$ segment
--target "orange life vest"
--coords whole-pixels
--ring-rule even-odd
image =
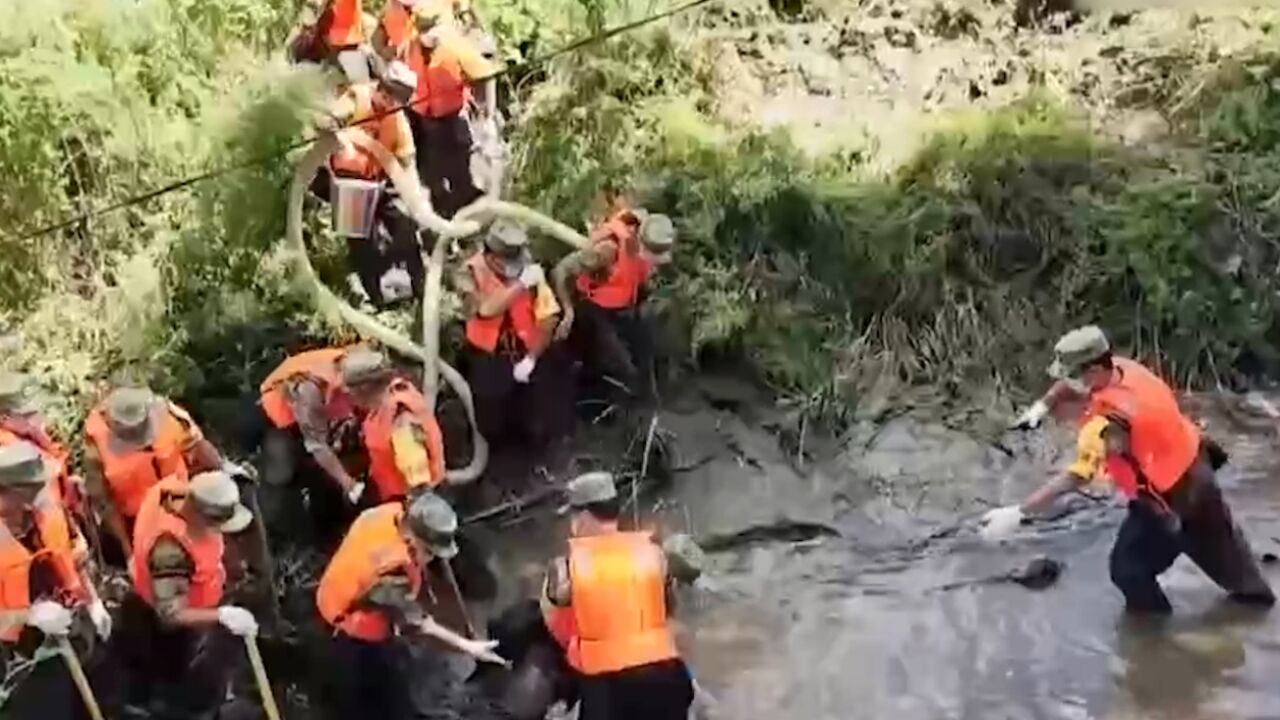
[[[166,410],[156,421],[155,434],[151,444],[138,449],[116,452],[111,441],[111,431],[107,423],[105,409],[101,404],[91,412],[85,424],[85,433],[97,452],[112,501],[119,512],[127,519],[136,516],[147,492],[164,478],[173,477],[185,482],[190,476],[184,452],[189,430],[183,422],[192,423],[186,412],[169,402]]]
[[[297,423],[283,388],[287,381],[303,376],[313,379],[320,384],[326,399],[326,413],[333,421],[353,416],[354,412],[342,380],[339,364],[346,352],[346,348],[329,348],[307,351],[289,357],[264,380],[260,387],[260,404],[265,414],[276,428],[288,428]]]
[[[411,101],[412,110],[422,116],[429,118],[444,118],[459,115],[470,96],[470,88],[460,61],[448,47],[446,42],[442,42],[428,55],[420,42],[410,42],[405,61],[418,77],[417,88]]]
[[[393,48],[397,57],[405,53],[409,41],[416,38],[416,28],[413,13],[408,10],[400,0],[387,0],[384,10],[380,17],[380,24],[389,47]]]
[[[323,574],[317,589],[316,602],[320,614],[329,625],[351,637],[370,642],[382,641],[390,636],[391,626],[384,614],[376,610],[356,608],[357,604],[382,576],[402,572],[410,579],[410,592],[415,595],[420,591],[422,579],[420,567],[400,533],[399,526],[404,510],[400,503],[387,503],[365,511],[354,521],[342,543]]]
[[[400,131],[397,125],[401,110],[381,114],[376,120],[369,120],[375,116],[373,104],[373,93],[378,91],[374,82],[349,85],[348,91],[352,94],[356,108],[349,122],[349,127],[356,127],[390,150],[396,148]],[[385,176],[385,170],[374,156],[364,148],[353,145],[350,149],[341,148],[330,155],[330,167],[335,174],[341,177],[352,177],[375,181]],[[396,4],[396,0],[391,0],[392,5]]]
[[[362,18],[363,13],[362,0],[330,0],[318,24],[322,31],[321,36],[332,51],[359,45],[364,41]]]
[[[570,539],[569,565],[572,610],[576,635],[569,640],[566,657],[571,666],[588,676],[610,673],[677,657],[678,653],[672,633],[668,627],[662,552],[647,532],[617,532]]]
[[[88,600],[88,593],[76,564],[72,526],[65,509],[46,487],[37,497],[33,507],[35,524],[41,548],[33,553],[0,522],[0,611],[25,610],[31,606],[33,599],[30,594],[30,573],[33,562],[42,557],[50,561],[59,581],[60,589],[56,600],[68,606]],[[23,626],[18,625],[0,630],[0,642],[14,642],[18,640]]]
[[[135,522],[133,542],[133,554],[130,560],[130,569],[135,591],[149,605],[155,605],[149,559],[156,542],[162,537],[169,536],[181,545],[191,560],[194,570],[190,580],[186,607],[197,609],[215,608],[221,603],[226,576],[225,568],[223,564],[224,540],[220,532],[209,532],[197,541],[191,537],[185,520],[173,511],[180,509],[187,497],[187,484],[172,478],[167,478],[152,488],[148,493]]]
[[[526,351],[533,347],[541,341],[541,332],[536,319],[532,294],[526,288],[503,314],[484,318],[475,313],[466,323],[466,338],[474,347],[492,354],[497,348],[505,324],[509,322],[510,326]],[[506,290],[511,283],[501,280],[486,260],[485,253],[481,251],[472,256],[467,262],[467,267],[471,270],[479,296],[483,298]]]
[[[638,301],[640,289],[646,283],[654,265],[640,256],[634,215],[628,209],[617,213],[592,233],[592,240],[597,244],[611,243],[617,247],[616,260],[600,279],[587,272],[576,279],[576,287],[583,297],[600,307],[608,309],[619,309],[633,307]]]
[[[1175,395],[1167,384],[1139,363],[1125,358],[1114,358],[1119,379],[1106,387],[1092,393],[1082,422],[1099,415],[1122,420],[1129,426],[1130,455],[1138,473],[1124,473],[1115,467],[1113,459],[1108,458],[1108,469],[1120,492],[1133,497],[1142,478],[1161,494],[1171,489],[1193,464],[1200,451],[1200,430],[1179,409]]]
[[[409,483],[395,462],[392,439],[397,417],[403,412],[408,412],[414,421],[424,432],[430,472],[429,487],[434,488],[444,481],[444,461],[442,435],[439,426],[424,397],[412,384],[402,379],[396,379],[388,388],[378,408],[367,416],[362,425],[363,438],[370,460],[369,475],[378,492],[379,503],[404,498],[409,488]]]

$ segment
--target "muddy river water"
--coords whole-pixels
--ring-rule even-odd
[[[919,417],[904,417],[800,448],[771,432],[768,418],[703,409],[666,412],[662,426],[678,435],[681,451],[697,460],[666,495],[646,503],[662,527],[721,539],[748,528],[800,522],[824,525],[839,533],[735,543],[710,555],[710,590],[690,592],[679,609],[682,648],[699,681],[718,699],[717,716],[736,720],[886,718],[905,720],[945,718],[1280,718],[1280,610],[1268,613],[1236,607],[1184,557],[1162,578],[1177,611],[1166,622],[1135,622],[1122,614],[1121,598],[1107,578],[1107,555],[1124,508],[1108,499],[1073,498],[1049,519],[1026,524],[1014,538],[995,546],[979,540],[973,522],[987,506],[1016,500],[1069,460],[1072,436],[1054,428],[1031,436],[1007,435],[997,444]],[[1274,482],[1280,459],[1276,428],[1242,397],[1189,398],[1194,414],[1232,453],[1219,478],[1258,555],[1280,551],[1280,487]],[[1043,555],[1065,564],[1059,581],[1038,591],[999,578]],[[504,541],[504,560],[514,566],[532,560],[560,529],[545,525]],[[1280,564],[1263,566],[1272,584],[1280,584]]]

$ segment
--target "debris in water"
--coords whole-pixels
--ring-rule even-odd
[[[732,533],[713,535],[701,539],[698,543],[705,552],[723,552],[761,543],[776,542],[798,543],[825,537],[842,537],[841,533],[833,527],[819,523],[783,519],[772,523],[752,526]]]

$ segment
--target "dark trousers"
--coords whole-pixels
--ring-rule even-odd
[[[650,402],[656,397],[653,340],[652,329],[643,317],[638,307],[614,310],[605,309],[579,297],[575,306],[576,320],[570,342],[582,364],[588,385],[593,387],[592,394],[607,397],[613,394],[604,389],[613,385],[602,379],[606,376],[625,386],[627,396],[641,402]]]
[[[277,550],[287,545],[298,547],[317,546],[322,550],[331,550],[337,546],[356,513],[334,481],[312,460],[296,427],[284,429],[271,426],[265,432],[259,457],[258,503],[272,544]]]
[[[1113,582],[1125,596],[1127,610],[1132,612],[1169,613],[1171,606],[1157,578],[1184,552],[1216,583],[1239,601],[1268,606],[1274,603],[1275,597],[1264,578],[1242,530],[1234,521],[1208,462],[1202,456],[1165,498],[1175,517],[1171,518],[1149,499],[1130,501],[1128,515],[1120,528],[1110,556],[1110,574]]]
[[[217,717],[238,659],[245,654],[242,641],[218,626],[201,629],[164,626],[152,608],[131,592],[122,604],[119,625],[111,639],[111,656],[119,664],[125,678],[125,701],[132,705],[151,708],[154,720],[194,720]]]
[[[389,192],[383,191],[376,212],[374,235],[368,238],[346,237],[349,264],[356,273],[371,303],[378,307],[385,305],[381,282],[383,274],[394,265],[403,264],[410,277],[413,297],[422,297],[425,280],[425,268],[418,239],[418,226],[416,221],[398,208],[394,202],[395,196]],[[328,167],[322,167],[310,187],[311,193],[329,203],[332,178]],[[378,224],[386,231],[384,236],[379,231]]]
[[[11,696],[0,705],[0,716],[8,720],[80,720],[89,716],[63,659],[56,657],[50,657],[35,665],[18,683]],[[4,664],[0,664],[0,669],[4,669]]]
[[[332,696],[332,720],[350,720],[354,718],[374,718],[389,720],[409,720],[412,708],[402,648],[393,641],[373,643],[356,639],[336,631],[332,641],[332,675],[330,689]]]
[[[502,352],[488,353],[471,347],[468,364],[468,381],[473,394],[480,433],[492,444],[497,445],[510,442],[523,442],[532,449],[539,449],[568,433],[572,409],[567,366],[563,351],[553,343],[539,359],[527,384],[515,382],[513,370],[519,359]]]
[[[626,669],[620,672],[582,677],[579,720],[686,720],[694,695],[691,677],[682,660],[675,659]]]
[[[459,210],[484,195],[474,184],[470,168],[472,138],[468,121],[461,114],[442,118],[428,118],[416,113],[410,113],[410,121],[416,148],[419,177],[429,192],[432,206],[439,215],[451,219]]]

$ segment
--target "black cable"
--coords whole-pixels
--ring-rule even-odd
[[[280,150],[232,165],[212,170],[156,188],[152,190],[22,234],[18,241],[25,241],[65,229],[87,221],[194,185],[213,178],[280,159],[289,153],[314,143],[319,138],[311,137],[297,141]],[[713,2],[718,0],[691,0],[691,1],[648,17],[618,26],[570,43],[545,55],[505,67],[474,82],[485,82],[519,71],[526,71],[560,56],[610,39],[619,35]],[[350,127],[378,121],[382,118],[426,101],[425,97],[398,105],[354,123]]]

